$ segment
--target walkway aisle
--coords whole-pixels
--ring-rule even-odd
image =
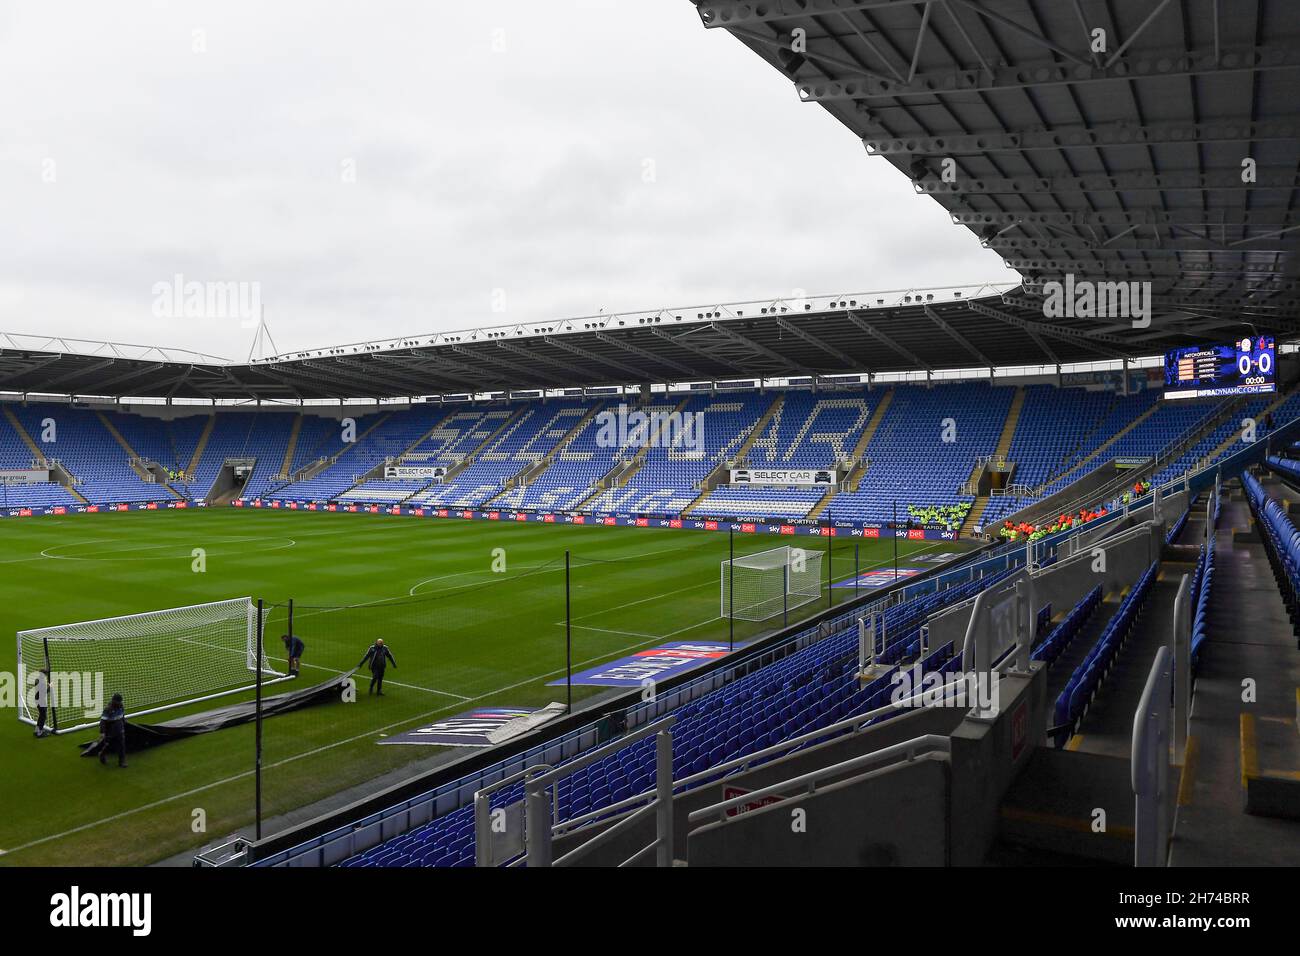
[[[1300,653],[1262,543],[1233,543],[1233,529],[1247,530],[1250,520],[1246,502],[1224,498],[1216,541],[1216,570],[1209,612],[1209,637],[1202,650],[1192,710],[1188,759],[1180,792],[1169,864],[1176,866],[1225,865],[1300,865],[1300,821],[1247,815],[1243,810],[1240,749],[1240,714],[1252,712],[1258,721],[1287,720],[1295,733],[1296,688],[1300,685]],[[1242,703],[1242,683],[1247,677],[1257,681],[1257,704]]]

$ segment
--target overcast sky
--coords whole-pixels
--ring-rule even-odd
[[[1013,280],[1000,261],[882,159],[870,159],[853,135],[819,107],[799,102],[790,83],[722,30],[706,31],[688,0],[501,0],[471,3],[318,0],[259,2],[0,0],[0,331],[53,334],[194,349],[243,360],[254,334],[239,314],[188,319],[159,306],[159,282],[241,282],[258,295],[279,351],[446,330],[619,311],[775,297],[800,288],[811,294]]]

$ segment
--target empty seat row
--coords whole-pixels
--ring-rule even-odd
[[[1094,646],[1072,674],[1055,702],[1054,709],[1054,725],[1050,732],[1056,747],[1061,748],[1069,740],[1117,658],[1136,621],[1157,573],[1159,562],[1153,562],[1144,572],[1126,596]]]
[[[1031,659],[1045,662],[1049,667],[1053,665],[1063,650],[1067,647],[1100,604],[1103,590],[1101,585],[1097,585],[1081,599],[1052,630],[1044,640],[1035,647],[1031,655]]]

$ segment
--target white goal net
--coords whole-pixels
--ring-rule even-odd
[[[63,733],[97,725],[99,713],[115,692],[123,695],[127,716],[136,716],[249,689],[255,682],[259,664],[265,680],[284,678],[268,664],[264,646],[260,662],[257,658],[257,609],[248,597],[212,603],[24,631],[17,633],[18,674],[24,690],[19,696],[19,719],[34,725],[40,699],[34,689],[36,671],[48,668],[46,727]]]
[[[764,551],[721,562],[721,617],[726,618],[732,615],[739,620],[760,621],[777,616],[818,599],[822,593],[822,551],[787,546]]]

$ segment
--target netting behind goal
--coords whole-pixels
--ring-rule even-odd
[[[733,615],[737,620],[763,621],[816,600],[821,596],[823,552],[793,547],[781,547],[721,562],[721,617]]]
[[[121,693],[129,717],[249,689],[255,682],[257,668],[257,610],[250,597],[18,632],[18,669],[25,688],[31,687],[31,673],[42,667],[49,667],[52,711],[47,723],[64,732],[96,725],[99,713],[114,693]],[[19,719],[35,724],[35,701],[30,691],[20,695]],[[265,680],[284,676],[269,666],[264,650],[259,664]]]

